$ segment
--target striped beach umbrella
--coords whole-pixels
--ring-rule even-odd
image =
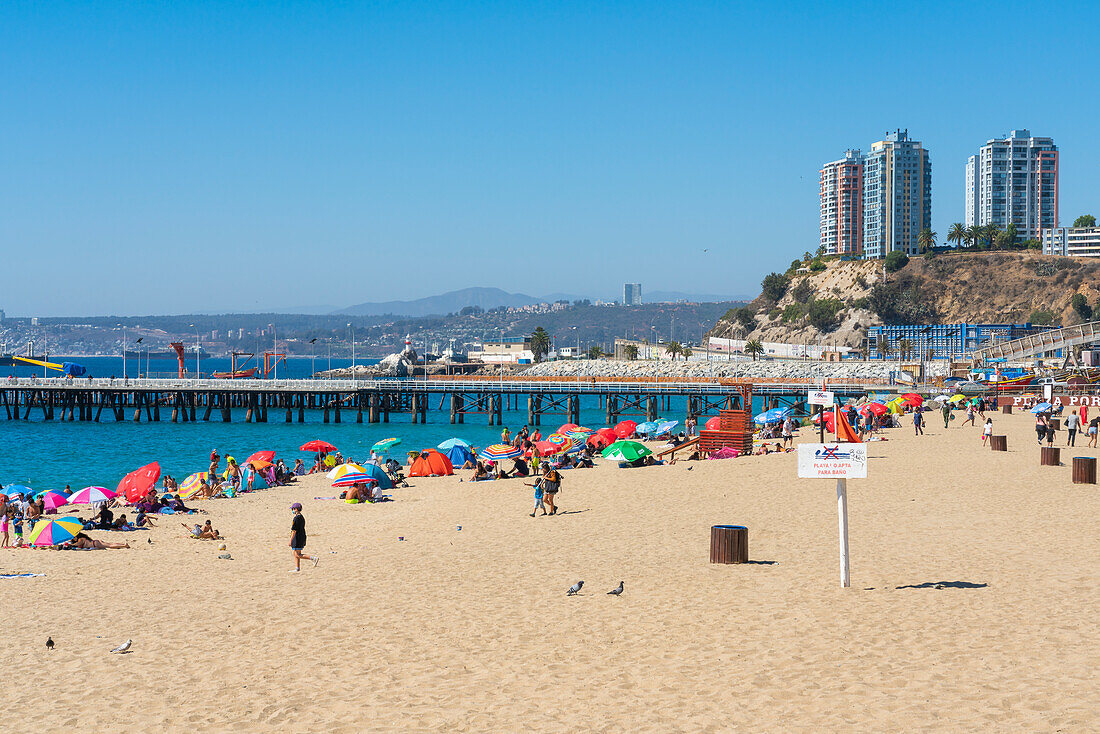
[[[51,520],[39,521],[35,526],[28,538],[28,542],[32,545],[41,546],[47,546],[56,545],[72,539],[83,530],[83,525],[78,518],[66,517]]]
[[[364,467],[353,462],[348,462],[338,466],[326,473],[326,477],[331,480],[336,480],[340,479],[345,475],[351,473],[356,473],[361,474],[366,471]]]
[[[546,441],[556,446],[562,447],[566,447],[572,444],[572,440],[568,436],[558,433],[553,433],[546,437]]]
[[[2,491],[9,499],[18,495],[21,495],[25,497],[29,497],[33,494],[33,490],[29,487],[22,485],[14,484],[16,485],[10,485]]]
[[[44,501],[44,507],[48,510],[54,510],[68,503],[68,499],[62,494],[51,491],[46,491],[39,496]]]
[[[495,462],[520,456],[522,454],[522,450],[509,444],[493,444],[482,450],[480,454],[481,458]],[[570,440],[565,439],[567,443]]]
[[[352,473],[346,473],[340,478],[333,482],[332,487],[342,487],[351,486],[357,484],[363,484],[377,482],[376,478],[364,472]]]
[[[116,492],[100,486],[88,486],[76,492],[67,499],[70,504],[91,504],[99,502],[104,502],[116,496]]]
[[[189,475],[179,486],[179,497],[184,500],[192,498],[206,484],[208,477],[208,472],[199,472]]]

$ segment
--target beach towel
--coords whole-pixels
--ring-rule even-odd
[[[0,578],[10,579],[15,578],[21,578],[34,577],[45,576],[45,574],[33,573],[19,573],[15,574],[0,574]]]

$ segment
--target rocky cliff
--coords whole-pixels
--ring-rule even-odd
[[[793,343],[834,343],[859,348],[869,327],[885,323],[1020,323],[1032,321],[1069,325],[1088,319],[1072,306],[1073,295],[1081,293],[1100,318],[1100,259],[1052,257],[1030,252],[941,253],[931,258],[917,256],[896,272],[885,274],[882,261],[831,261],[819,272],[787,272],[785,289],[778,299],[762,294],[743,310],[730,310],[709,333],[713,336]]]

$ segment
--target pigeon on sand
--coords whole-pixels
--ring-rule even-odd
[[[109,652],[119,654],[129,652],[133,640],[129,639],[118,647]]]
[[[606,593],[610,595],[614,595],[618,596],[622,594],[624,590],[624,583],[625,582],[621,581],[617,588]]]
[[[583,580],[576,583],[567,590],[567,596],[576,595],[580,591],[584,584]]]

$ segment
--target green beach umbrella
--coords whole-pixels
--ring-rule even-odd
[[[401,443],[401,438],[391,437],[379,441],[372,446],[372,451],[378,453],[383,453],[393,446]]]
[[[626,440],[621,440],[613,443],[604,449],[600,454],[605,458],[617,461],[632,462],[637,460],[646,456],[652,455],[652,451],[644,445],[638,442]]]

